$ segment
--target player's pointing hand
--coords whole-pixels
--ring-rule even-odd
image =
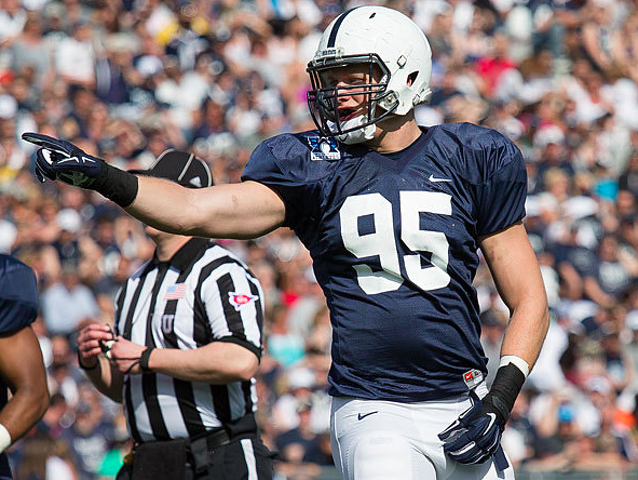
[[[137,192],[137,178],[133,175],[111,166],[103,160],[87,153],[72,143],[43,134],[29,132],[22,134],[22,139],[40,147],[36,153],[36,174],[41,183],[47,178],[51,180],[59,180],[70,185],[95,190],[123,207],[128,206],[134,199]]]

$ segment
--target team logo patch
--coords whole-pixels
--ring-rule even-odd
[[[256,295],[244,294],[246,293],[228,292],[230,305],[233,305],[236,311],[240,311],[240,308],[255,301],[258,297]]]
[[[311,148],[310,156],[312,161],[327,160],[337,160],[341,159],[341,153],[338,148],[339,144],[337,140],[333,137],[325,137],[314,136],[308,137],[308,141]]]

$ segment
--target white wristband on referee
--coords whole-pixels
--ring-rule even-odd
[[[1,453],[7,448],[11,445],[12,440],[10,434],[6,428],[5,426],[0,423],[0,453]]]
[[[529,364],[521,358],[517,356],[511,355],[506,355],[501,358],[499,368],[507,365],[511,363],[517,367],[523,374],[526,379],[528,375],[530,370]]]

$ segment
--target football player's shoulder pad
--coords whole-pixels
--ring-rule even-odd
[[[37,285],[35,275],[32,269],[17,259],[8,255],[0,254],[0,333],[11,332],[26,326],[36,320],[38,308]]]
[[[444,136],[456,144],[458,154],[450,157],[450,161],[454,163],[461,176],[471,183],[478,185],[488,182],[492,177],[515,162],[524,163],[520,150],[509,138],[496,130],[467,122],[462,123],[452,123],[440,125],[439,129]]]

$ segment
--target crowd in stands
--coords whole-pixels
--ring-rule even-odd
[[[122,282],[153,254],[153,245],[144,235],[143,226],[97,194],[51,182],[40,185],[33,172],[33,147],[18,138],[27,130],[61,137],[123,169],[146,168],[167,148],[192,151],[210,164],[216,184],[238,182],[251,151],[260,141],[278,133],[313,129],[304,96],[310,84],[305,69],[322,31],[334,17],[359,0],[0,0],[0,251],[14,254],[37,271],[42,313],[35,326],[49,374],[51,406],[35,430],[9,453],[18,480],[93,480],[113,478],[130,445],[121,408],[94,391],[77,365],[74,334],[88,320],[113,323],[113,298]],[[544,349],[518,400],[504,434],[503,445],[516,467],[532,471],[625,471],[638,466],[638,6],[636,0],[387,0],[386,4],[411,16],[425,31],[433,48],[432,102],[415,110],[420,125],[467,121],[498,129],[514,140],[525,155],[529,178],[526,225],[544,275],[552,318]],[[330,363],[330,323],[324,297],[314,278],[308,253],[290,230],[280,229],[255,241],[218,241],[240,255],[258,277],[266,293],[265,350],[258,379],[259,421],[266,444],[280,452],[275,472],[277,480],[310,480],[331,464],[326,373]],[[475,277],[483,327],[482,340],[494,373],[507,314],[483,263]]]

